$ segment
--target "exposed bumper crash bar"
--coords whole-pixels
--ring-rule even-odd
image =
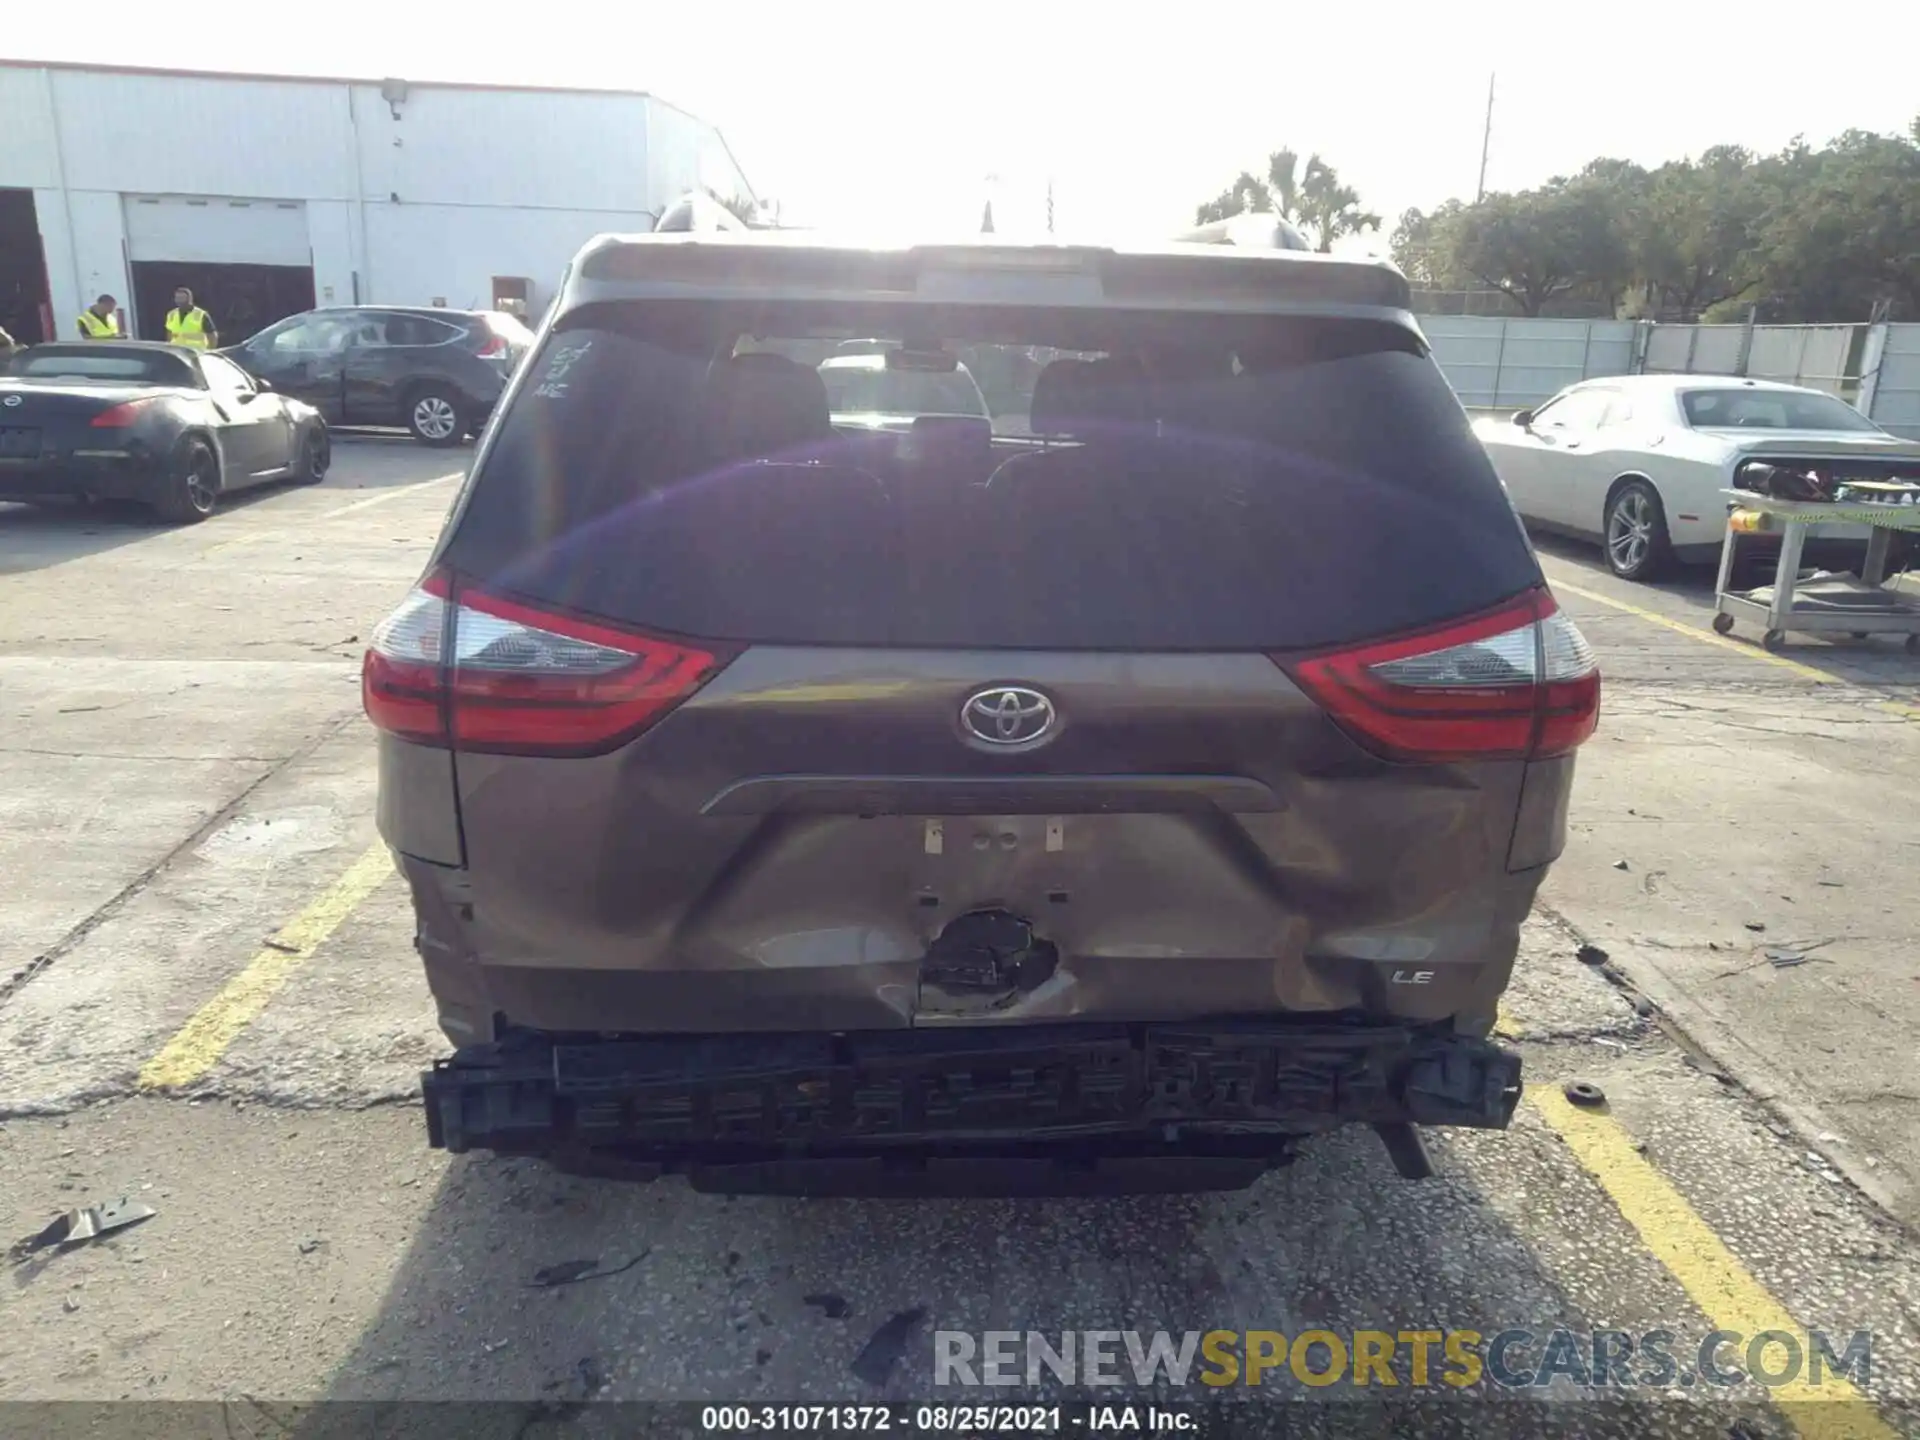
[[[430,1142],[437,1149],[552,1156],[617,1153],[654,1174],[719,1165],[924,1153],[951,1155],[1038,1147],[1098,1152],[1284,1157],[1299,1136],[1354,1121],[1376,1127],[1401,1173],[1417,1177],[1426,1166],[1413,1126],[1506,1127],[1520,1098],[1520,1058],[1483,1039],[1416,1029],[1224,1021],[1188,1024],[937,1029],[803,1037],[768,1035],[570,1041],[526,1036],[462,1050],[422,1075]]]

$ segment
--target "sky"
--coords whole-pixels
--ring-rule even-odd
[[[1819,143],[1848,128],[1903,132],[1920,109],[1920,5],[1910,0],[1854,0],[1844,10],[1697,0],[1387,5],[1030,0],[940,4],[830,0],[753,4],[546,0],[539,7],[354,0],[281,10],[271,0],[57,5],[14,0],[0,38],[5,58],[348,76],[647,89],[718,124],[759,195],[778,199],[790,223],[972,231],[990,195],[1003,234],[1039,228],[1050,179],[1061,234],[1146,240],[1191,223],[1193,207],[1280,146],[1320,153],[1384,220],[1378,247],[1403,209],[1474,195],[1493,79],[1487,189],[1524,189],[1604,155],[1654,164],[1727,142],[1774,150],[1799,134]]]

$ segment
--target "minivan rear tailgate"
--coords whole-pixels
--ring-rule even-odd
[[[468,939],[511,1020],[544,1029],[651,1030],[846,1028],[1075,1018],[1114,1020],[1370,1008],[1414,1020],[1491,1011],[1510,953],[1539,876],[1507,873],[1524,763],[1397,765],[1366,754],[1266,655],[880,650],[751,647],[651,730],[612,754],[565,760],[462,752],[456,758],[472,908]],[[957,988],[929,978],[928,951],[959,917],[987,913],[1025,925],[1045,963],[1019,966],[1017,984]],[[999,745],[970,730],[962,711],[981,692],[1044,696],[1055,720],[1032,744]],[[557,968],[574,973],[571,986],[534,983]]]

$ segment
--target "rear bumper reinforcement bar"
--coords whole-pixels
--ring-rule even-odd
[[[1163,1025],[1073,1025],[855,1033],[841,1036],[765,1035],[598,1040],[521,1036],[461,1050],[422,1075],[430,1142],[435,1149],[553,1156],[603,1151],[661,1167],[883,1155],[909,1149],[949,1155],[977,1149],[1117,1148],[1235,1153],[1355,1121],[1388,1131],[1409,1125],[1505,1128],[1520,1096],[1520,1058],[1486,1040],[1417,1029],[1231,1020]]]

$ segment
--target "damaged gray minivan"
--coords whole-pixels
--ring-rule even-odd
[[[1596,727],[1600,680],[1590,646],[1558,607],[1503,491],[1409,311],[1407,282],[1388,265],[1188,243],[1141,251],[996,242],[874,250],[792,235],[687,233],[598,239],[583,249],[480,449],[424,576],[372,638],[362,688],[380,742],[379,826],[412,890],[419,953],[453,1054],[423,1077],[430,1143],[639,1178],[679,1172],[711,1191],[882,1194],[1238,1187],[1291,1157],[1304,1137],[1353,1122],[1375,1127],[1403,1175],[1428,1173],[1419,1126],[1505,1127],[1519,1098],[1519,1058],[1488,1039],[1534,894],[1563,845],[1575,751]],[[900,427],[836,426],[817,366],[850,338],[876,342],[888,368],[980,375],[993,415],[923,415]]]

